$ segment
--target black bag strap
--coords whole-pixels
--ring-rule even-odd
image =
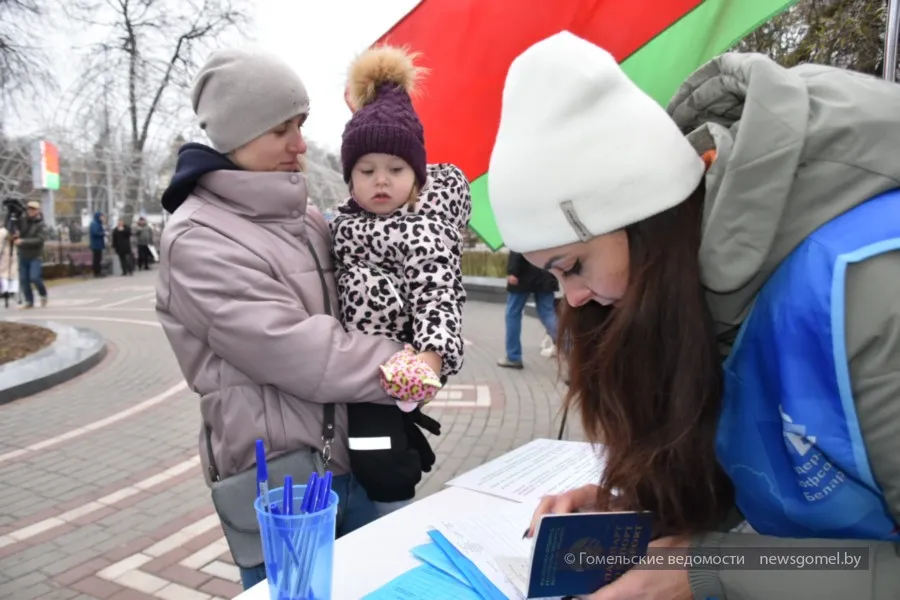
[[[208,460],[208,473],[212,482],[217,482],[221,478],[215,460],[211,443],[211,433],[209,425],[204,424],[205,441],[206,445]]]
[[[324,411],[322,434],[323,447],[321,452],[324,463],[324,467],[327,471],[331,458],[331,447],[334,438],[335,424],[335,404],[328,403],[323,406]],[[306,245],[314,260],[322,289],[324,305],[326,313],[333,316],[332,307],[329,291],[323,270],[317,254],[310,240],[306,239]],[[209,426],[204,426],[206,444],[209,463],[209,474],[213,482],[219,481],[220,473],[216,465],[211,444],[211,434]]]
[[[322,454],[326,471],[331,458],[331,447],[334,437],[334,430],[335,408],[334,404],[329,403],[324,405],[324,412],[322,436],[323,445]],[[315,263],[323,294],[324,305],[326,313],[333,316],[332,308],[329,291],[324,273],[316,251],[308,237],[306,243],[309,251]]]

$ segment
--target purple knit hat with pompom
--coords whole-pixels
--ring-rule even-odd
[[[357,110],[344,129],[341,152],[344,180],[349,183],[353,167],[360,158],[369,153],[382,153],[397,156],[405,160],[414,171],[418,185],[424,186],[426,178],[426,154],[423,127],[413,106],[411,99],[406,90],[394,83],[383,83],[377,90],[375,98]]]

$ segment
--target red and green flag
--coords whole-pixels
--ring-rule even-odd
[[[423,0],[376,42],[405,46],[421,53],[420,64],[430,69],[423,93],[414,103],[425,128],[428,162],[453,162],[461,168],[472,184],[473,208],[471,227],[492,250],[503,246],[487,197],[487,168],[499,122],[503,83],[511,62],[531,45],[565,29],[608,50],[636,84],[664,106],[684,79],[697,67],[728,48],[765,21],[793,4],[797,0]],[[527,176],[528,168],[541,169],[541,140],[534,140],[534,165],[523,165],[523,176]]]

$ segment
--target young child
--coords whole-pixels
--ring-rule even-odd
[[[439,424],[419,410],[449,377],[459,372],[463,364],[462,311],[466,297],[461,278],[462,236],[471,216],[471,199],[468,181],[460,170],[451,164],[427,165],[423,128],[410,100],[421,70],[413,64],[415,56],[395,47],[383,46],[365,51],[351,66],[347,101],[356,111],[344,130],[341,153],[345,180],[352,193],[332,223],[334,251],[344,327],[388,337],[407,346],[383,367],[383,384],[399,405],[359,404],[348,405],[351,470],[383,515],[411,501],[423,471],[429,472],[436,458],[419,426],[439,435]]]

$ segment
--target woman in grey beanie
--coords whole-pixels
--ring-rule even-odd
[[[269,466],[269,487],[279,487],[285,474],[304,482],[313,470],[333,472],[333,488],[339,497],[337,535],[343,535],[377,517],[369,498],[350,473],[348,454],[346,404],[361,402],[395,403],[382,389],[377,369],[402,348],[385,338],[346,332],[339,321],[328,226],[319,211],[308,202],[306,180],[299,165],[306,148],[301,129],[310,111],[304,83],[286,63],[265,53],[228,49],[214,53],[200,70],[192,94],[192,106],[213,147],[190,142],[180,149],[176,172],[161,201],[171,217],[162,235],[156,311],[188,385],[199,393],[202,422],[199,448],[205,474],[232,553],[246,589],[266,577],[258,532],[248,535],[244,524],[257,522],[251,505],[256,495],[255,441],[264,440]]]

